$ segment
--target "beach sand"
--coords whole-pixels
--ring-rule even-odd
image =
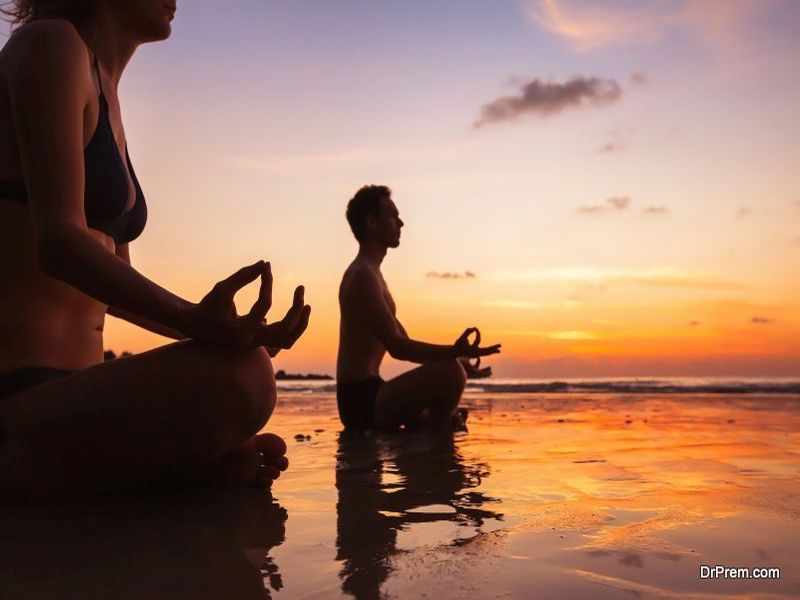
[[[800,598],[800,460],[800,398],[794,395],[724,394],[595,394],[468,393],[463,404],[470,408],[469,432],[452,435],[411,434],[342,436],[332,392],[283,391],[268,429],[287,438],[291,465],[269,494],[258,492],[192,492],[93,499],[4,508],[0,536],[0,598],[336,598],[353,596],[359,598]],[[780,568],[780,579],[700,579],[700,565]]]

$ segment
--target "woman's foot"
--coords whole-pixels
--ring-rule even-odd
[[[270,487],[275,479],[288,468],[288,460],[285,455],[287,447],[283,439],[273,433],[267,433],[254,436],[240,447],[223,455],[208,467],[205,472],[204,480],[214,485],[232,486],[251,485]]]

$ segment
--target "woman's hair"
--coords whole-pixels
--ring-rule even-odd
[[[3,14],[11,23],[13,28],[38,19],[55,18],[62,18],[77,24],[85,20],[92,12],[97,0],[13,0],[9,2],[5,2],[0,8]]]

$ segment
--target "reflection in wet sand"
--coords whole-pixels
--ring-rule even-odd
[[[23,505],[0,505],[0,599],[85,598],[141,599],[146,598],[195,599],[210,598],[263,599],[282,588],[281,575],[269,556],[270,550],[284,542],[286,512],[264,491],[201,492],[92,498]]]
[[[490,473],[487,463],[466,463],[454,444],[453,435],[410,433],[365,435],[344,432],[339,435],[336,472],[337,501],[337,559],[344,563],[340,573],[343,592],[365,599],[382,597],[381,588],[392,570],[392,559],[398,551],[398,534],[424,524],[447,525],[445,532],[438,529],[416,541],[423,544],[449,544],[476,536],[487,520],[502,520],[502,514],[482,507],[486,504],[498,502],[476,489]]]
[[[470,432],[447,441],[452,447],[433,451],[433,440],[400,437],[366,439],[354,446],[340,437],[334,395],[322,393],[284,397],[271,428],[281,434],[313,433],[310,440],[290,444],[291,468],[276,486],[276,493],[292,515],[286,541],[276,554],[287,580],[288,597],[338,598],[343,596],[402,598],[619,598],[800,597],[800,506],[798,461],[800,444],[800,398],[792,395],[726,394],[468,394],[465,401],[470,410]],[[781,580],[700,580],[700,564],[781,567]],[[469,509],[503,512],[491,515],[469,514]]]
[[[0,507],[0,599],[10,598],[264,598],[268,591],[275,598],[543,598],[595,599],[600,598],[800,598],[800,397],[795,395],[507,394],[468,394],[470,433],[442,438],[413,434],[359,438],[342,437],[333,393],[284,395],[268,428],[289,440],[290,467],[269,495],[188,493],[168,496],[96,499],[44,506]],[[700,580],[699,567],[704,564],[743,567],[780,567],[780,580]]]

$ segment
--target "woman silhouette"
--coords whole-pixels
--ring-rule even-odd
[[[270,483],[286,467],[285,444],[275,435],[256,436],[273,411],[276,393],[268,349],[290,348],[306,328],[310,311],[298,286],[291,309],[282,320],[267,324],[265,317],[271,303],[272,281],[269,264],[260,260],[215,285],[199,303],[190,302],[153,283],[130,265],[128,246],[143,230],[148,212],[128,154],[117,91],[123,70],[140,44],[168,38],[176,8],[175,0],[17,0],[3,9],[16,28],[0,53],[0,410],[0,496],[52,495],[112,490],[164,482],[220,481]],[[103,364],[103,325],[106,312],[180,341],[139,355]],[[260,278],[260,295],[248,314],[238,316],[232,299],[239,289]]]

